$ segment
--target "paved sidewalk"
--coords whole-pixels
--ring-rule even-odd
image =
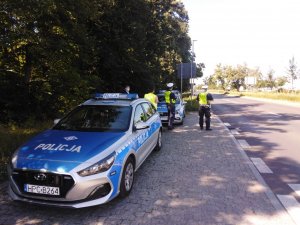
[[[126,224],[199,225],[286,225],[294,224],[286,212],[268,189],[263,183],[255,169],[244,153],[236,143],[228,130],[216,117],[211,118],[213,131],[199,131],[198,118],[196,112],[187,115],[183,126],[178,126],[172,131],[163,130],[163,147],[160,152],[153,152],[136,174],[134,187],[129,197],[122,200],[118,198],[105,205],[77,210],[42,207],[15,203],[10,202],[2,188],[0,195],[0,224],[54,224],[58,225],[65,224],[105,224]]]

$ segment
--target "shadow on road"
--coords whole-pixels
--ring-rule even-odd
[[[136,174],[134,187],[129,197],[122,199],[118,198],[107,204],[79,210],[50,208],[9,202],[6,195],[0,194],[0,211],[1,215],[0,224],[53,224],[57,225],[68,224],[160,224],[166,225],[183,224],[191,225],[196,224],[210,225],[237,224],[249,225],[254,224],[289,224],[282,215],[283,211],[276,210],[270,202],[263,187],[256,179],[249,166],[230,137],[228,131],[224,129],[223,125],[213,119],[213,132],[200,131],[197,124],[197,113],[187,115],[184,126],[177,127],[172,131],[164,131],[163,136],[163,149],[159,152],[153,152]]]

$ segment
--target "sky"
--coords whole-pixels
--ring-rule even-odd
[[[204,77],[208,76],[214,73],[215,66],[218,64],[236,66],[245,64],[250,68],[259,68],[261,72],[265,75],[272,69],[275,76],[281,76],[286,75],[289,64],[289,60],[294,56],[298,69],[300,68],[300,0],[182,0],[189,15],[189,34],[194,43],[195,61],[198,63],[203,62],[207,68],[204,71]]]

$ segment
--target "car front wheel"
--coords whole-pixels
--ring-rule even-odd
[[[129,157],[126,162],[123,170],[121,182],[120,191],[120,197],[125,197],[129,195],[132,189],[134,180],[134,162],[132,158],[130,157]]]
[[[155,147],[155,151],[159,151],[161,149],[162,145],[162,133],[160,129],[159,132],[157,140],[157,143]]]

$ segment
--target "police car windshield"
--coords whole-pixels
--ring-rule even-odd
[[[94,132],[117,131],[124,131],[128,130],[129,125],[131,116],[131,106],[118,106],[96,105],[84,105],[78,107],[75,109],[58,123],[53,129],[62,130],[83,131]]]

